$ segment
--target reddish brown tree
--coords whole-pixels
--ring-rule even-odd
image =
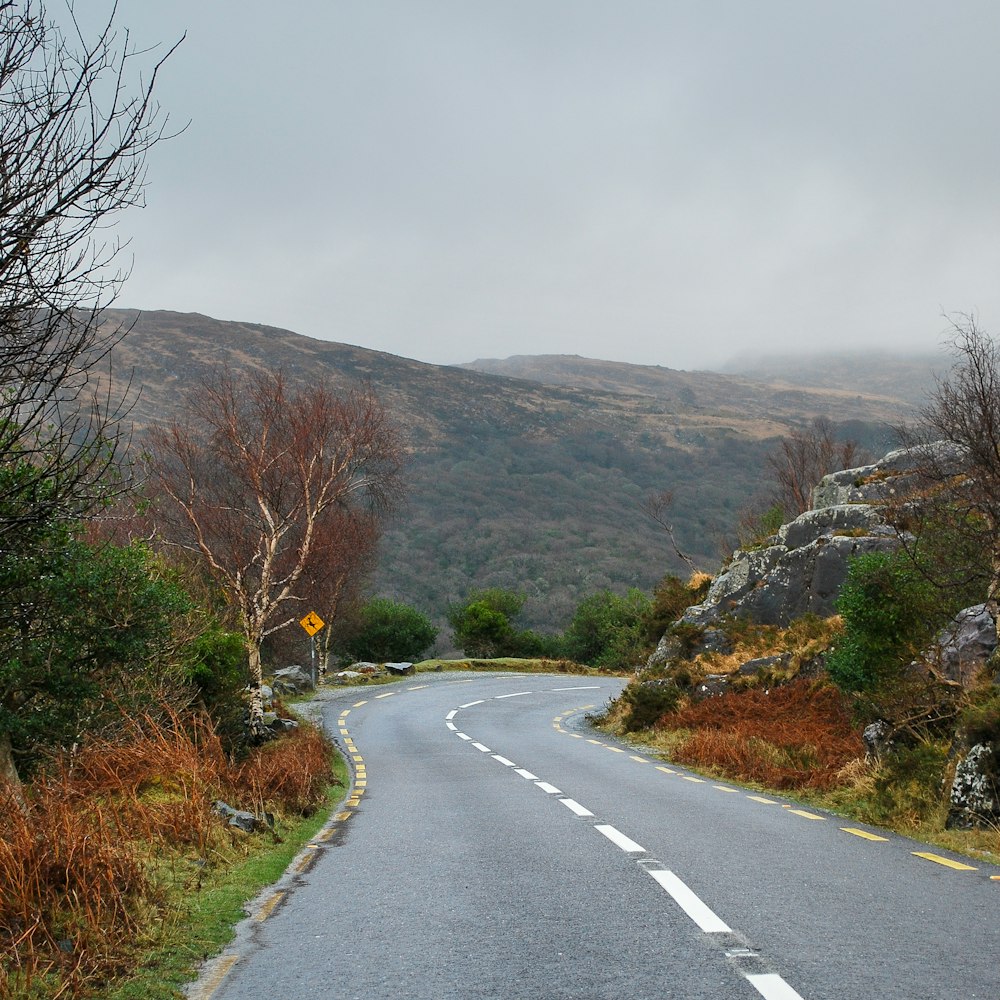
[[[357,390],[339,398],[323,387],[291,390],[283,376],[257,372],[240,378],[225,370],[204,384],[189,401],[189,420],[151,431],[150,448],[161,535],[168,541],[199,553],[236,608],[249,652],[252,736],[261,736],[261,643],[266,636],[297,621],[309,610],[303,603],[325,585],[340,588],[364,566],[377,537],[378,520],[396,504],[400,490],[401,437],[371,390]]]

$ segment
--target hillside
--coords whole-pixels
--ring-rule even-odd
[[[172,415],[212,366],[281,368],[293,379],[343,387],[367,380],[392,411],[409,439],[408,504],[386,533],[376,587],[380,593],[415,604],[441,620],[445,606],[476,586],[502,586],[527,592],[526,623],[537,628],[562,628],[580,598],[601,587],[649,589],[673,565],[663,531],[640,513],[639,504],[650,492],[671,488],[675,493],[674,521],[679,543],[707,568],[714,569],[737,512],[758,488],[762,463],[777,437],[815,414],[830,415],[878,450],[891,438],[885,422],[897,422],[905,407],[901,400],[819,389],[805,391],[712,373],[682,373],[589,361],[589,385],[552,385],[464,368],[435,366],[358,347],[307,338],[285,330],[180,313],[114,311],[108,320],[135,324],[113,355],[115,373],[131,372],[141,392],[133,412],[138,428]],[[663,372],[673,394],[649,391],[650,372]]]

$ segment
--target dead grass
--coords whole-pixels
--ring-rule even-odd
[[[9,789],[0,790],[0,999],[94,996],[135,962],[135,947],[156,923],[170,917],[162,912],[165,874],[178,868],[187,873],[233,853],[240,837],[212,813],[211,804],[220,797],[240,808],[286,816],[307,814],[317,808],[331,779],[331,748],[319,732],[305,725],[286,738],[265,745],[237,766],[228,761],[218,738],[207,719],[167,714],[164,720],[140,719],[120,738],[90,741],[72,760],[61,760],[26,790],[26,809],[20,809]]]
[[[787,678],[797,674],[801,666],[827,650],[842,632],[843,624],[839,616],[823,619],[812,616],[804,616],[785,628],[753,624],[737,620],[726,623],[733,642],[733,650],[730,654],[704,653],[695,658],[693,662],[695,671],[701,675],[733,673],[750,660],[789,653]]]
[[[660,719],[659,727],[688,731],[687,737],[675,747],[672,757],[678,762],[719,771],[736,779],[763,784],[775,789],[811,788],[824,789],[836,785],[844,768],[863,754],[863,746],[842,695],[829,684],[799,680],[769,691],[749,690],[700,701]]]

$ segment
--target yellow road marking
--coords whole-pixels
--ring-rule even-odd
[[[396,692],[388,692],[375,696],[376,700],[386,698],[392,696],[394,696]]]
[[[584,738],[582,735],[573,733],[567,733],[567,735],[569,735],[574,738],[582,739]]]
[[[620,753],[624,753],[625,751],[619,748],[610,746],[608,746],[605,748],[613,752]]]
[[[682,776],[684,780],[695,783],[704,783],[704,780],[696,777],[690,776]]]
[[[915,856],[957,870],[974,871],[979,869],[975,867],[927,852],[910,852]]]
[[[334,831],[335,827],[331,826],[325,829],[319,833],[315,839],[319,841],[324,842],[328,840],[332,835]]]
[[[713,788],[722,792],[735,793],[739,791],[738,789],[726,786],[714,785]]]
[[[340,730],[340,734],[344,736],[349,736],[349,730],[346,728],[341,728]]]
[[[342,717],[346,717],[351,711],[351,709],[347,708],[349,709],[345,709],[340,713]]]
[[[352,707],[357,708],[365,705],[368,703],[367,700],[364,700],[354,704]]]
[[[418,686],[414,686],[406,689],[410,691],[415,691],[427,688],[430,685],[422,685]]]
[[[353,761],[358,762],[359,762],[363,761],[363,757],[359,755],[353,755]]]
[[[996,881],[1000,881],[1000,876],[990,876],[990,880]]]
[[[888,838],[883,837],[857,828],[840,828],[842,831],[873,842],[888,842]]]
[[[661,766],[656,767],[657,770],[667,774],[677,774],[677,772],[669,768]]]
[[[823,820],[825,817],[803,810],[793,809],[789,809],[789,812],[804,818],[812,820]]]
[[[356,783],[356,787],[363,788],[361,787],[366,787],[367,783],[366,780],[358,780]]]
[[[254,916],[254,921],[262,922],[270,916],[274,909],[283,897],[285,891],[277,891],[263,904]]]
[[[764,804],[778,804],[775,800],[771,800],[767,798],[759,796],[752,795],[748,795],[747,798],[753,801]]]
[[[587,742],[598,746],[603,746],[603,742],[593,739],[588,739]]]
[[[222,959],[200,986],[187,994],[194,1000],[208,1000],[221,984],[225,977],[240,958],[236,955],[231,955]]]
[[[336,814],[335,819],[340,822],[348,820],[352,816],[351,812],[347,811],[343,811]]]
[[[640,756],[630,755],[630,759],[636,762],[643,763],[648,763],[648,761]]]

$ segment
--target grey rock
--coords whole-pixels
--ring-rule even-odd
[[[739,668],[738,673],[743,676],[748,676],[759,673],[762,671],[775,668],[782,669],[787,666],[791,658],[789,654],[782,654],[758,658],[746,662]]]
[[[709,652],[727,655],[732,652],[733,646],[732,640],[723,630],[715,628],[705,628],[698,645],[699,652]]]
[[[264,709],[270,709],[273,703],[274,695],[273,689],[268,684],[261,684],[260,691]]]
[[[994,748],[988,744],[980,743],[973,746],[957,766],[950,793],[950,807],[946,825],[950,829],[970,829],[978,827],[995,827],[1000,817],[1000,793],[995,775]]]
[[[955,617],[938,635],[934,647],[925,654],[925,659],[935,667],[944,679],[968,687],[978,679],[998,646],[997,623],[984,603],[961,610]]]
[[[891,745],[890,739],[892,732],[890,725],[884,720],[878,720],[865,727],[862,738],[866,753],[865,758],[867,763],[877,762],[886,748]]]
[[[212,807],[212,811],[223,818],[228,820],[228,825],[248,833],[252,833],[267,826],[266,820],[261,819],[249,812],[233,808],[221,800],[217,800]]]
[[[341,680],[349,680],[358,678],[364,676],[360,671],[354,670],[344,670],[336,673],[334,677]]]
[[[890,452],[874,464],[835,472],[824,477],[812,492],[812,507],[816,509],[837,505],[863,503],[878,504],[905,493],[916,481],[916,470],[930,467],[942,474],[954,474],[964,469],[966,453],[964,449],[948,442],[940,441]]]
[[[385,669],[390,674],[398,676],[410,675],[415,672],[414,664],[409,662],[398,662],[388,663],[383,664]]]
[[[737,551],[729,568],[714,581],[704,602],[685,611],[680,621],[708,626],[727,614],[736,614],[762,624],[785,625],[806,613],[827,617],[835,613],[835,603],[846,575],[849,558],[862,553],[895,549],[899,544],[892,534],[871,534],[858,537],[833,534],[840,529],[838,519],[810,519],[807,513],[785,528],[794,528],[786,536],[804,543],[792,548],[779,545],[756,551]]]
[[[274,672],[273,685],[274,690],[282,693],[299,694],[312,690],[314,686],[310,672],[301,666],[293,665]]]

